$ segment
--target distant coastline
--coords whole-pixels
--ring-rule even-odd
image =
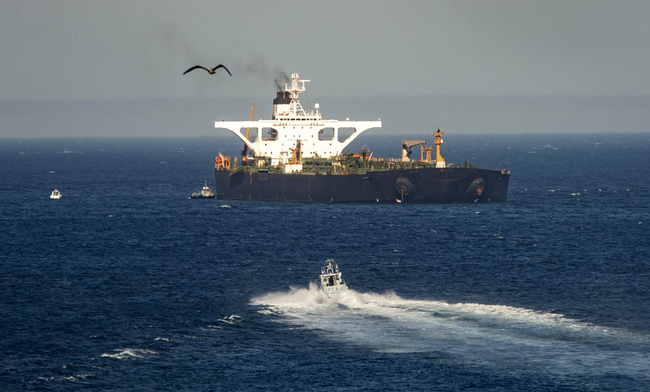
[[[312,102],[307,96],[305,102],[312,107],[317,102],[328,118],[352,118],[358,120],[373,120],[381,118],[383,125],[382,129],[370,132],[375,135],[394,134],[430,133],[439,126],[448,134],[611,133],[650,133],[650,96],[593,97],[543,96],[532,97],[512,96],[483,97],[479,96],[430,96],[340,97],[328,97]],[[250,105],[254,103],[261,119],[271,112],[271,101],[266,97],[234,98],[208,98],[125,100],[51,101],[0,101],[0,115],[3,119],[0,138],[35,137],[173,137],[221,135],[221,131],[213,129],[212,120],[226,120],[247,117],[250,113]]]

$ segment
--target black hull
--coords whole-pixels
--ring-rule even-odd
[[[217,198],[225,200],[248,200],[302,202],[368,202],[443,203],[501,202],[507,201],[507,193],[510,175],[498,171],[479,169],[457,168],[448,168],[442,169],[429,168],[421,169],[368,172],[364,174],[330,175],[296,174],[284,174],[260,172],[252,173],[241,171],[232,175],[227,171],[215,170]]]

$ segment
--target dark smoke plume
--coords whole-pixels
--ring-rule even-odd
[[[275,73],[274,84],[275,82],[276,91],[284,91],[284,84],[290,82],[290,78],[288,76],[285,72],[281,70],[276,68]]]
[[[245,60],[236,58],[232,60],[233,64],[229,69],[237,70],[237,75],[245,76],[253,76],[266,82],[273,78],[276,90],[277,91],[284,91],[284,83],[289,83],[290,79],[286,72],[285,72],[278,66],[273,66],[268,64],[265,58],[258,55],[254,55],[250,58]]]

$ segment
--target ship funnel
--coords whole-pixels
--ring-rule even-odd
[[[277,91],[277,97],[273,101],[273,120],[279,115],[287,114],[290,110],[290,105],[291,101],[289,92]]]

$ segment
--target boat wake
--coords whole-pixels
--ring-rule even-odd
[[[275,320],[310,329],[328,339],[333,339],[346,344],[365,347],[374,351],[396,353],[428,352],[453,362],[485,366],[496,366],[522,370],[568,374],[606,375],[620,374],[648,381],[647,365],[650,361],[650,337],[590,324],[567,318],[562,315],[506,306],[465,303],[451,304],[440,301],[408,300],[391,293],[384,294],[364,293],[349,290],[329,300],[312,283],[308,289],[293,288],[290,292],[277,292],[254,298],[250,303],[260,307],[259,314],[279,316]]]

